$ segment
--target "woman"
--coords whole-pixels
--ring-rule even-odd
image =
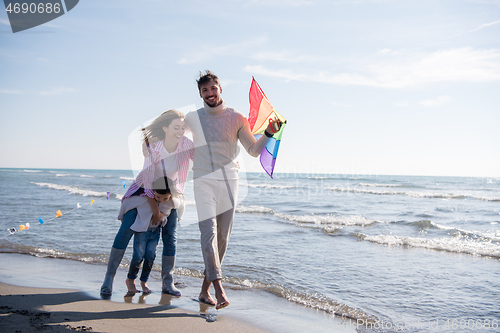
[[[121,200],[134,196],[140,196],[147,197],[152,213],[153,224],[159,224],[162,217],[151,185],[155,179],[162,177],[169,177],[173,182],[171,189],[179,194],[183,193],[188,174],[189,160],[194,160],[194,147],[192,141],[184,136],[185,127],[183,114],[175,110],[170,110],[163,113],[148,126],[142,129],[144,142],[143,151],[145,156],[144,167]],[[184,210],[184,199],[175,204],[176,209],[172,209],[166,224],[162,229],[163,252],[162,257],[162,292],[177,296],[181,296],[180,292],[174,285],[172,271],[175,266],[176,244],[176,234],[177,222]],[[135,232],[130,228],[137,217],[137,209],[132,209],[124,215],[120,229],[115,237],[108,262],[107,270],[101,290],[101,295],[110,295],[115,274],[130,240]]]

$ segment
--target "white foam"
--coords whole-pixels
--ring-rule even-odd
[[[236,207],[236,212],[241,213],[258,213],[271,214],[281,219],[302,224],[299,226],[318,228],[316,227],[327,228],[331,231],[338,227],[332,225],[341,226],[366,226],[378,222],[359,215],[317,215],[313,214],[301,215],[286,214],[277,212],[268,207],[255,205],[241,205]]]
[[[465,192],[457,193],[426,192],[406,191],[398,191],[376,190],[361,189],[357,188],[341,187],[327,187],[324,189],[336,192],[355,193],[365,194],[382,195],[403,195],[416,198],[455,199],[465,199],[470,198],[479,200],[496,202],[500,201],[500,197],[477,196],[473,194]]]
[[[464,237],[442,238],[428,238],[406,237],[391,235],[381,235],[371,236],[360,234],[360,237],[365,240],[375,243],[384,244],[390,246],[407,246],[452,252],[457,253],[462,253],[480,256],[488,256],[500,258],[500,245],[489,242],[479,241]]]
[[[51,188],[52,189],[68,191],[70,194],[74,194],[84,196],[92,196],[96,197],[107,196],[107,192],[100,192],[89,190],[81,189],[77,187],[71,186],[63,185],[48,183],[41,183],[31,182],[31,183],[39,186]]]
[[[88,175],[80,175],[80,177],[85,178],[94,178],[94,176]]]
[[[468,230],[456,227],[450,226],[446,226],[442,225],[429,221],[431,225],[440,230],[449,231],[453,231],[457,233],[461,236],[467,237],[471,237],[475,239],[485,240],[487,241],[492,240],[490,241],[500,242],[500,232],[486,232],[475,230]]]
[[[359,185],[365,187],[376,187],[389,188],[400,187],[404,187],[404,185],[398,184],[389,184],[371,183],[366,183],[360,182]]]
[[[241,213],[269,213],[274,214],[275,212],[271,209],[263,206],[251,205],[247,206],[241,205],[236,207],[236,212]]]
[[[136,179],[132,177],[119,177],[119,179],[125,180],[129,180],[132,181]]]
[[[59,177],[63,177],[70,176],[70,174],[57,174],[54,176]]]
[[[34,173],[38,173],[43,171],[39,170],[31,170],[25,169],[27,170],[23,170],[23,172]]]
[[[243,186],[245,186],[251,188],[256,188],[275,189],[287,189],[296,188],[296,186],[284,185],[280,185],[262,184],[249,184],[241,183],[238,185]]]
[[[329,226],[333,225],[350,226],[367,226],[377,222],[377,221],[369,219],[359,215],[316,215],[312,214],[308,215],[295,215],[278,213],[274,213],[274,215],[280,218],[291,221],[301,223],[308,223],[312,224]]]

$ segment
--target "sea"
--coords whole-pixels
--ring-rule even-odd
[[[318,321],[330,316],[355,321],[357,332],[452,332],[463,331],[500,332],[500,178],[365,175],[345,174],[275,174],[273,179],[263,173],[242,173],[239,186],[240,196],[226,258],[223,263],[224,285],[243,290],[254,290],[318,313]],[[56,258],[100,268],[103,277],[109,252],[120,223],[117,218],[122,196],[135,177],[133,171],[115,170],[4,169],[0,170],[0,252],[27,255],[36,258]],[[186,212],[178,228],[177,259],[175,273],[180,279],[187,278],[201,282],[203,267],[193,190],[191,179],[186,186]],[[158,276],[161,269],[161,241],[154,269]],[[127,268],[131,255],[132,241],[122,264]]]

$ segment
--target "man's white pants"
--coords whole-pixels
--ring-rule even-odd
[[[199,222],[199,226],[201,234],[201,245],[205,266],[205,275],[208,281],[213,281],[222,278],[221,265],[226,252],[231,232],[233,223],[238,191],[238,180],[223,180],[200,178],[194,179],[194,192]]]

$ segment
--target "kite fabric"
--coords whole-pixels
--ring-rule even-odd
[[[250,110],[248,119],[251,131],[257,140],[263,135],[270,122],[275,119],[279,119],[282,123],[280,130],[275,133],[269,140],[265,148],[260,155],[260,161],[263,168],[270,177],[273,178],[273,173],[284,127],[286,123],[286,119],[275,110],[254,78],[252,76],[252,82],[249,94]]]

